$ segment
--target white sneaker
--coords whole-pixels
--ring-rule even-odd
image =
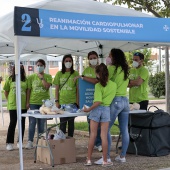
[[[100,152],[102,152],[102,146],[100,145],[98,146],[94,146],[94,149],[96,149]]]
[[[103,163],[103,157],[98,160],[93,163],[97,165],[102,165]],[[109,158],[108,157],[107,162],[111,163],[111,159]]]
[[[6,145],[6,149],[9,151],[10,151],[14,150],[13,145],[14,144],[9,143]]]
[[[126,158],[125,157],[121,158],[119,154],[115,159],[115,161],[121,162],[122,163],[126,162]]]
[[[19,148],[19,141],[17,144],[17,148]],[[23,149],[23,144],[22,147]]]
[[[102,152],[102,146],[100,144],[98,147],[98,151],[101,152]]]
[[[32,141],[28,141],[27,145],[24,147],[27,149],[32,149],[33,147],[33,142]]]

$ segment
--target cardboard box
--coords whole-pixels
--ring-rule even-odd
[[[54,160],[54,165],[61,164],[69,163],[73,163],[76,162],[76,156],[75,139],[70,137],[63,140],[49,140],[50,145]],[[39,139],[39,141],[38,145],[45,146],[44,148],[42,147],[37,147],[37,160],[51,165],[51,161],[50,152],[47,147],[46,149],[47,144],[46,140],[42,139]]]

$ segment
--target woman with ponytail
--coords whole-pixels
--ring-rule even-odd
[[[127,88],[129,81],[128,77],[129,75],[129,68],[124,52],[120,49],[113,48],[110,52],[109,57],[111,61],[110,65],[108,67],[109,75],[109,79],[114,82],[116,83],[117,87],[115,98],[113,100],[110,107],[110,116],[111,120],[109,123],[108,143],[108,153],[107,157],[108,161],[111,161],[110,155],[111,147],[111,143],[112,143],[110,130],[112,126],[113,126],[116,119],[117,118],[118,118],[119,126],[122,137],[122,149],[120,155],[118,155],[115,159],[115,161],[123,163],[123,162],[127,162],[125,157],[129,142],[128,124],[129,108],[129,101],[127,97],[126,98]],[[103,157],[94,163],[98,164],[102,164]]]
[[[98,79],[98,83],[96,84],[95,85],[94,99],[93,104],[92,106],[88,108],[84,107],[84,112],[90,112],[89,116],[90,122],[90,137],[88,147],[88,156],[85,165],[88,166],[92,165],[91,161],[91,157],[95,142],[97,134],[97,130],[100,123],[101,129],[102,148],[103,152],[103,159],[102,166],[104,166],[104,167],[113,165],[113,163],[107,161],[107,155],[108,145],[107,136],[110,118],[110,105],[116,93],[116,84],[113,82],[109,80],[109,75],[107,67],[105,64],[101,63],[100,65],[96,66],[95,70],[96,74],[96,78]]]

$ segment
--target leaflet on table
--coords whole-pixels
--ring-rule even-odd
[[[30,114],[41,114],[39,110],[28,110],[27,113]]]

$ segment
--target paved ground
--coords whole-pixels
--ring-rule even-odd
[[[104,169],[100,166],[94,165],[93,166],[88,168],[83,165],[84,162],[86,158],[87,153],[87,149],[88,137],[83,135],[83,133],[77,133],[77,135],[75,135],[76,141],[76,155],[77,161],[76,163],[60,165],[56,166],[53,168],[49,165],[41,163],[42,162],[37,161],[37,164],[33,163],[33,156],[34,150],[23,150],[24,164],[24,169],[34,170],[37,169],[59,169],[63,170],[68,169],[76,170],[90,169],[97,170]],[[114,161],[114,166],[106,169],[125,170],[163,170],[163,168],[167,168],[164,170],[170,170],[170,155],[160,157],[156,157],[136,156],[131,154],[127,154],[127,163],[123,164],[119,164]],[[6,151],[5,147],[6,133],[9,122],[9,118],[8,113],[6,110],[4,113],[4,125],[3,127],[0,123],[0,170],[18,170],[19,168],[19,153],[18,149],[14,149],[16,150],[10,152]],[[150,102],[150,105],[155,105],[159,108],[165,110],[165,102],[164,100],[158,101]],[[100,158],[101,154],[96,150],[94,150],[92,162]],[[116,155],[115,150],[115,143],[113,140],[113,146],[111,155],[113,160]],[[75,121],[86,121],[86,117],[79,117],[75,119],[77,120]],[[24,145],[26,144],[27,140],[27,129],[28,128],[26,128],[26,134],[24,140]],[[26,126],[27,127],[28,127],[28,119],[26,122]],[[54,120],[52,120],[52,121],[48,123],[54,123]],[[153,107],[151,111],[155,110]]]

